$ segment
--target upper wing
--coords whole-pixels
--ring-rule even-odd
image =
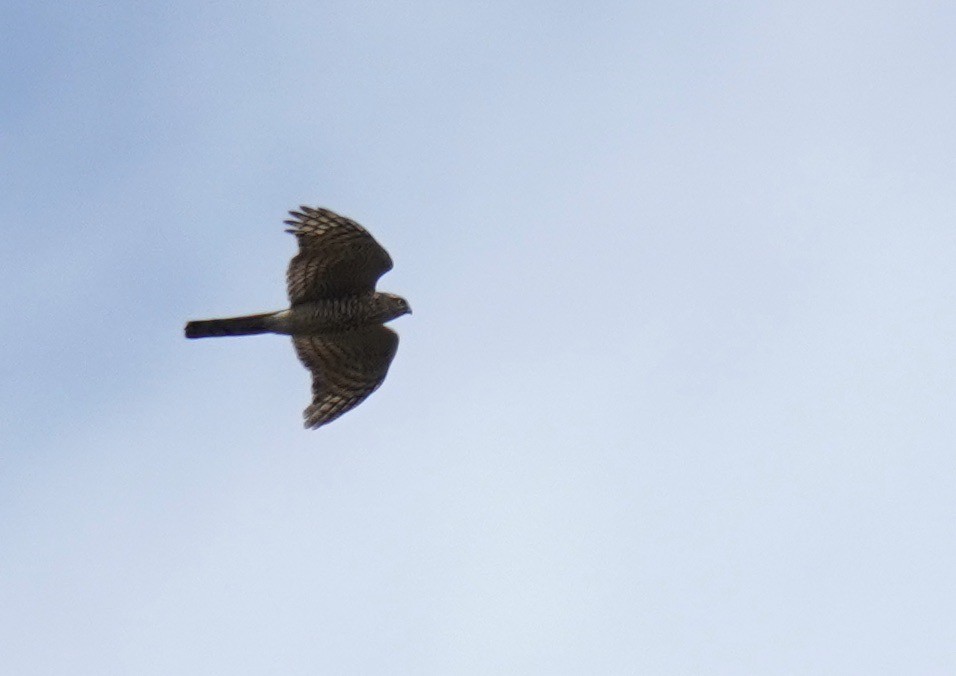
[[[288,294],[292,305],[303,302],[372,292],[379,277],[392,268],[392,262],[388,254],[362,226],[329,210],[300,206],[301,212],[289,211],[293,218],[284,222],[292,227],[286,231],[296,235],[300,252],[292,258],[287,273]]]
[[[335,419],[358,405],[381,385],[397,350],[398,338],[396,333],[382,325],[373,325],[321,336],[294,336],[293,341],[297,356],[312,373],[313,381],[313,402],[304,410],[305,426],[314,429]]]

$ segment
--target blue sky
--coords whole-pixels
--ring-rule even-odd
[[[5,237],[0,252],[0,376],[0,672],[23,674],[412,674],[951,673],[956,670],[955,346],[956,120],[956,9],[942,2],[744,2],[732,3],[129,3],[7,5],[0,12],[0,211]],[[296,243],[281,231],[285,210],[302,203],[328,207],[365,223],[396,261],[379,288],[406,296],[416,312],[393,323],[402,343],[386,384],[359,408],[317,433],[300,428],[310,380],[283,336],[186,342],[185,320],[282,308],[284,269]]]

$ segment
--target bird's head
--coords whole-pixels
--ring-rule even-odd
[[[412,311],[407,301],[402,297],[392,294],[382,292],[375,294],[380,305],[384,317],[383,321],[389,321],[405,314],[411,314]]]

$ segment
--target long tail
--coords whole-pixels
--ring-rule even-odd
[[[193,321],[188,322],[185,327],[185,336],[192,339],[197,338],[228,336],[251,335],[271,332],[267,320],[274,313],[268,313],[231,318]]]

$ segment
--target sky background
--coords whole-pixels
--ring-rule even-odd
[[[0,11],[0,380],[0,672],[7,674],[956,674],[956,318],[956,41],[956,5],[945,2],[667,2],[493,2],[5,3]],[[284,336],[186,342],[185,320],[284,308],[284,270],[296,246],[280,222],[297,204],[323,205],[364,223],[396,261],[379,288],[407,296],[416,314],[392,322],[402,341],[385,385],[359,408],[315,433],[301,428],[310,382]]]

